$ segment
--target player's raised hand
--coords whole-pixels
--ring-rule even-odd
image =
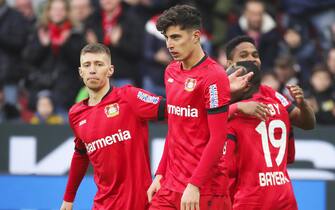
[[[298,107],[300,107],[305,104],[304,97],[304,93],[302,89],[303,88],[301,88],[297,85],[288,85],[286,86],[289,91],[291,95],[294,99],[296,102]]]
[[[238,111],[246,115],[253,116],[263,121],[266,121],[270,115],[270,113],[267,105],[259,102],[249,101],[251,102],[238,102],[237,105]]]
[[[60,209],[61,210],[72,210],[73,208],[73,204],[74,203],[70,202],[63,201],[62,205]]]
[[[147,194],[149,203],[151,203],[153,195],[161,188],[160,180],[162,179],[162,175],[156,175],[156,176],[150,186],[148,190],[147,189]]]
[[[181,210],[200,210],[200,194],[199,189],[197,186],[190,184],[188,184],[183,193],[181,200]]]
[[[248,86],[248,83],[252,77],[254,73],[253,72],[249,72],[249,73],[242,76],[239,76],[245,71],[244,68],[240,68],[230,75],[228,77],[230,84],[230,89],[231,93],[234,93],[240,91],[244,89]]]

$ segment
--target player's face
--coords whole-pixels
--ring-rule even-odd
[[[166,41],[166,45],[170,53],[174,60],[181,61],[183,61],[189,58],[194,50],[200,39],[200,31],[198,30],[183,30],[178,26],[170,26],[166,31],[165,35]]]
[[[83,80],[84,84],[90,89],[94,91],[98,91],[107,85],[109,86],[109,77],[111,77],[114,72],[114,68],[111,64],[111,62],[109,56],[103,53],[86,53],[82,55],[81,54],[80,62],[80,66],[79,71],[80,75]]]
[[[259,70],[261,66],[261,60],[260,60],[258,51],[254,45],[252,43],[248,42],[243,42],[238,45],[237,45],[233,51],[233,55],[231,61],[229,58],[228,62],[227,60],[228,66],[237,62],[242,61],[252,61],[258,66]]]

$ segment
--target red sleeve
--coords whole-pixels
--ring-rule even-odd
[[[210,171],[218,162],[220,158],[222,153],[223,147],[227,133],[227,129],[226,124],[227,124],[228,112],[221,112],[223,113],[209,114],[208,117],[208,125],[210,132],[210,138],[204,150],[199,163],[190,179],[190,183],[201,188],[202,186],[211,175]]]
[[[201,187],[211,175],[211,171],[215,164],[217,164],[221,156],[223,148],[227,133],[228,107],[230,99],[230,91],[229,82],[226,74],[224,70],[219,66],[218,69],[209,73],[204,89],[204,96],[205,106],[208,110],[207,118],[210,137],[208,142],[203,152],[199,163],[195,169],[194,173],[190,179],[190,183],[196,186]]]
[[[155,175],[162,175],[164,178],[166,171],[167,166],[168,150],[168,138],[166,138],[166,139],[163,152],[159,165],[156,171]]]
[[[125,97],[130,104],[137,116],[143,119],[148,119],[146,120],[154,119],[163,120],[165,117],[166,103],[165,99],[159,96],[157,96],[142,89],[137,88],[130,86],[128,86],[125,92],[126,93]]]
[[[89,160],[87,154],[86,155],[86,150],[84,145],[80,139],[76,138],[75,141],[75,150],[73,155],[69,173],[68,180],[65,193],[64,196],[64,201],[71,202],[73,202],[77,191],[80,184],[87,170],[89,164]]]
[[[229,83],[228,78],[224,70],[224,69],[221,68],[216,71],[211,72],[211,73],[208,77],[205,83],[204,90],[204,97],[205,105],[206,109],[216,109],[225,106],[229,105],[230,99],[230,87]]]
[[[265,95],[270,97],[274,99],[282,105],[284,106],[288,113],[290,113],[295,107],[295,105],[288,99],[285,96],[278,92],[274,90],[270,87],[263,85],[262,86],[262,93]]]
[[[225,147],[225,160],[228,170],[228,174],[229,180],[228,184],[230,197],[232,202],[234,201],[234,196],[237,190],[237,178],[238,170],[236,158],[236,146],[237,140],[235,131],[234,131],[232,123],[229,123],[228,130],[227,139]]]
[[[294,163],[295,159],[295,140],[294,135],[292,127],[291,130],[288,143],[288,148],[287,163],[290,164]]]

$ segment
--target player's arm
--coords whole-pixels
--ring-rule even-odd
[[[233,119],[235,114],[237,113],[241,113],[247,115],[255,117],[263,121],[267,120],[267,117],[270,116],[270,113],[268,109],[267,105],[264,104],[259,102],[250,101],[248,102],[238,102],[230,105],[229,109],[229,113],[228,118],[229,120]]]
[[[293,125],[305,130],[309,130],[314,129],[316,122],[315,115],[311,106],[305,101],[304,96],[303,90],[298,86],[296,85],[289,85],[287,87],[295,101],[297,106],[293,108],[289,115],[290,116],[290,120]]]
[[[208,141],[200,158],[200,160],[192,175],[186,188],[183,193],[181,200],[181,209],[189,205],[194,206],[199,209],[199,204],[200,194],[199,190],[209,178],[213,168],[218,162],[221,156],[227,132],[228,109],[230,98],[230,93],[229,82],[225,72],[221,70],[217,73],[209,75],[204,87],[204,98],[205,106],[207,109],[207,122],[210,136]]]
[[[74,151],[71,163],[67,184],[63,199],[63,203],[61,209],[61,210],[65,210],[72,209],[72,204],[76,195],[76,193],[81,182],[87,170],[89,164],[89,160],[86,151],[85,147],[81,140],[77,137],[75,140],[75,151]]]

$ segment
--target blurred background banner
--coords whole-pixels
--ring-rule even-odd
[[[67,179],[66,176],[69,168],[74,146],[72,133],[69,127],[65,125],[55,126],[42,125],[38,126],[24,125],[2,124],[0,127],[0,141],[1,145],[0,150],[0,196],[2,201],[0,204],[0,209],[56,209],[60,206]],[[296,145],[296,162],[292,165],[290,165],[289,172],[292,179],[295,192],[299,205],[299,209],[304,210],[331,210],[335,209],[335,203],[333,198],[335,197],[335,138],[333,134],[334,126],[318,126],[314,131],[302,131],[298,129],[295,130]],[[150,139],[152,172],[155,171],[159,162],[164,144],[164,138],[166,134],[167,128],[165,124],[154,123],[150,125]],[[92,170],[88,170],[88,175],[84,180],[79,190],[76,202],[76,209],[90,209],[96,188],[93,182],[92,174]]]

